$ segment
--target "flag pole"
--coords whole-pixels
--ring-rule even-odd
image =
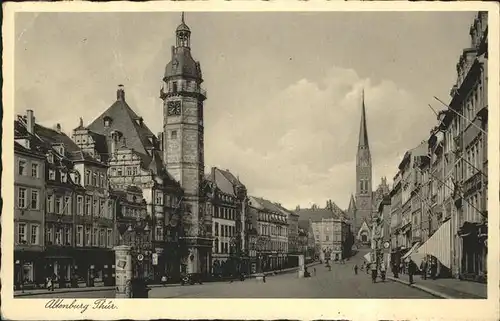
[[[435,96],[434,97],[434,98],[450,110],[452,111],[459,116],[464,119],[473,126],[480,130],[481,132],[487,136],[487,132],[485,131],[480,127],[471,121],[460,113],[453,109],[441,100]]]

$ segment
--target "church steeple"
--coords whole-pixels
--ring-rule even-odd
[[[360,128],[359,135],[358,148],[369,149],[368,135],[366,121],[365,100],[364,94],[364,90],[363,88],[362,95],[362,106],[361,115]]]

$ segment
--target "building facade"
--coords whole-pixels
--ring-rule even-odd
[[[260,262],[264,271],[267,271],[281,268],[285,265],[288,254],[288,224],[286,215],[280,209],[277,205],[266,199],[250,196],[248,204],[249,208],[249,212],[252,217],[252,226],[256,227],[257,237],[255,246],[256,250],[255,255],[260,258]]]
[[[406,153],[400,164],[397,176],[402,178],[395,182],[391,193],[392,199],[393,215],[401,217],[394,219],[396,228],[394,232],[396,240],[392,245],[406,247],[406,253],[416,260],[427,259],[437,266],[437,275],[446,276],[452,275],[458,278],[482,282],[487,282],[487,229],[488,215],[487,206],[488,174],[487,143],[488,121],[488,52],[487,47],[488,29],[486,12],[478,12],[469,31],[471,39],[470,46],[464,49],[457,64],[457,80],[451,91],[451,101],[448,107],[436,115],[438,123],[431,131],[427,142]],[[401,212],[396,200],[401,189]]]
[[[17,288],[25,282],[38,282],[45,277],[43,253],[45,247],[44,240],[45,202],[45,154],[43,146],[33,137],[35,121],[33,111],[29,110],[26,116],[15,122],[14,163],[14,193],[15,197],[14,220],[14,282]]]
[[[205,177],[209,187],[207,202],[207,212],[212,218],[212,235],[214,239],[211,258],[211,273],[217,275],[225,275],[239,271],[248,271],[248,257],[246,252],[244,228],[246,219],[247,195],[246,188],[230,171],[212,167],[211,173]]]

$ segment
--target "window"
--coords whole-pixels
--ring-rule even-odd
[[[62,197],[56,196],[55,199],[55,212],[58,214],[62,214],[63,209],[62,204]]]
[[[71,245],[71,229],[70,227],[66,227],[65,229],[65,233],[64,244],[67,245]]]
[[[18,243],[21,244],[26,244],[27,242],[27,237],[26,224],[24,223],[19,223],[18,226]]]
[[[55,180],[56,174],[54,169],[49,169],[49,180]]]
[[[100,205],[100,216],[105,217],[107,217],[106,212],[106,206],[105,199],[101,198],[99,201]]]
[[[99,238],[99,244],[101,247],[105,247],[105,231],[104,229],[100,229]]]
[[[52,233],[52,227],[46,227],[45,230],[45,242],[48,244],[52,244],[53,240]]]
[[[63,234],[62,227],[61,229],[60,227],[56,229],[55,238],[55,244],[57,245],[61,245],[62,243],[62,232]]]
[[[53,163],[54,161],[54,159],[53,154],[49,154],[47,157],[47,159],[49,163]]]
[[[70,197],[66,196],[65,199],[64,210],[64,214],[71,214],[70,199]]]
[[[52,213],[54,212],[54,206],[53,197],[54,199],[53,195],[48,195],[47,198],[47,203],[46,208],[47,206],[47,212]]]
[[[37,163],[32,163],[32,177],[37,178],[39,177],[39,164]]]
[[[83,202],[83,196],[79,195],[77,197],[77,215],[83,215],[84,211]]]
[[[95,246],[98,246],[98,228],[94,228],[93,231],[93,244],[91,245]]]
[[[76,246],[83,246],[83,226],[81,225],[77,225],[76,230]]]
[[[96,197],[93,201],[93,212],[94,216],[99,216],[100,212],[99,214],[98,201],[98,200]]]
[[[156,193],[156,197],[155,202],[156,204],[161,205],[162,203],[162,195],[161,191],[157,191]]]
[[[117,168],[117,176],[122,176],[122,168]]]
[[[65,182],[63,183],[67,182],[67,174],[66,172],[62,172],[61,170],[61,182]]]
[[[214,252],[217,253],[219,253],[219,241],[217,237],[215,240],[215,245],[214,243],[215,247]]]
[[[171,131],[171,139],[177,139],[177,132],[178,131],[175,130]]]
[[[85,172],[85,176],[84,181],[85,185],[89,185],[90,183],[90,170],[86,170]]]
[[[108,200],[108,211],[107,216],[109,219],[113,219],[114,215],[113,210],[113,202],[112,200]]]
[[[22,209],[26,208],[27,206],[27,190],[26,188],[22,188],[20,187],[18,191],[18,207]]]
[[[101,187],[105,187],[105,178],[104,174],[100,174],[100,185]]]
[[[91,244],[92,239],[91,238],[91,229],[88,225],[86,228],[85,226],[85,242],[86,246],[90,246],[89,247],[93,244]]]
[[[23,159],[20,159],[18,163],[18,174],[22,176],[26,175],[26,171],[27,161]]]
[[[214,234],[215,236],[219,236],[219,223],[216,222],[214,226],[215,229]]]
[[[172,85],[172,92],[175,93],[177,92],[177,87],[178,89],[177,84],[177,82],[173,82]]]
[[[86,211],[85,213],[86,215],[90,215],[92,214],[91,201],[92,201],[91,196],[86,196],[85,201],[85,207]]]
[[[80,185],[80,175],[79,173],[75,173],[74,176],[74,183],[78,185]]]
[[[112,237],[112,229],[107,229],[107,243],[106,241],[107,247],[111,248],[113,246]]]
[[[127,176],[131,176],[132,175],[132,171],[131,167],[126,167],[126,174]]]
[[[97,186],[97,173],[93,173],[92,178],[92,184],[93,186]]]
[[[133,174],[135,177],[138,173],[138,171],[137,167],[133,167]]]
[[[161,241],[163,239],[162,235],[163,233],[162,228],[161,226],[157,226],[156,228],[155,235],[156,237],[155,238],[157,241]]]
[[[31,193],[31,209],[38,210],[39,208],[39,191],[37,190],[32,190]]]

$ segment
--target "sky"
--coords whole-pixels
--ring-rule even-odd
[[[470,43],[468,32],[475,12],[188,12],[184,18],[191,29],[191,48],[194,58],[200,62],[208,98],[205,103],[205,159],[206,173],[212,165],[229,170],[239,176],[251,195],[266,198],[293,209],[298,205],[305,208],[315,204],[324,206],[329,198],[342,208],[347,208],[350,196],[355,192],[355,164],[361,109],[361,93],[364,87],[369,140],[372,156],[374,189],[384,175],[391,183],[404,153],[428,138],[430,130],[438,122],[428,103],[438,110],[442,108],[433,96],[449,102],[449,92],[456,79],[456,64],[461,53]],[[155,135],[162,129],[162,104],[159,93],[165,67],[171,57],[171,46],[175,44],[175,29],[180,22],[180,13],[167,12],[137,13],[16,13],[15,81],[15,113],[22,114],[33,108],[37,122],[52,128],[57,122],[68,135],[77,126],[81,116],[87,125],[115,102],[117,85],[124,84],[128,104],[140,115]]]

